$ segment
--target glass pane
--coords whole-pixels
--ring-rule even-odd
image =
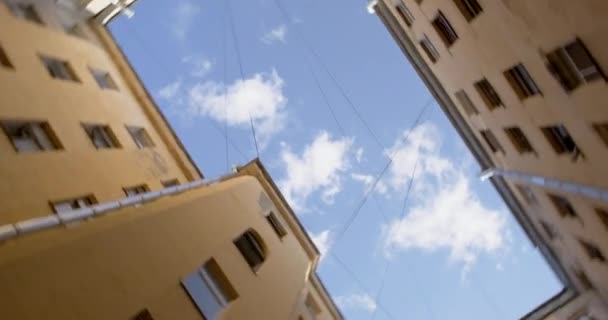
[[[218,315],[222,308],[221,305],[203,279],[198,271],[195,271],[183,280],[182,283],[192,300],[206,319],[210,320],[217,319]]]

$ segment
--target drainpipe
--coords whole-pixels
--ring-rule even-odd
[[[496,168],[490,168],[481,172],[479,176],[482,182],[495,176],[500,176],[510,180],[518,181],[533,185],[560,190],[567,193],[571,193],[608,203],[608,189],[593,187],[577,183],[569,182],[551,178],[513,171]]]

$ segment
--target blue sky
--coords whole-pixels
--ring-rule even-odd
[[[110,27],[137,71],[207,178],[222,175],[233,165],[242,164],[256,156],[249,125],[250,114],[255,125],[261,158],[324,255],[318,272],[348,319],[516,319],[558,292],[562,286],[527,239],[490,184],[477,180],[479,167],[377,17],[367,13],[364,1],[280,0],[290,15],[286,20],[272,0],[231,1],[238,51],[234,43],[224,1],[192,0],[140,0],[133,6],[136,14],[131,20],[119,16]],[[394,160],[352,222],[348,224],[358,204],[390,157]],[[426,103],[431,103],[416,127],[412,126]],[[413,176],[411,191],[403,212],[404,195]],[[224,135],[226,126],[230,138],[227,160]],[[353,107],[359,111],[366,124],[356,116]],[[241,80],[238,53],[244,76]],[[312,55],[305,43],[319,56]]]

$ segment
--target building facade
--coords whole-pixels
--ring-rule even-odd
[[[0,1],[0,92],[0,148],[2,155],[0,162],[0,194],[3,204],[0,214],[0,224],[11,223],[59,211],[121,198],[132,189],[154,190],[176,180],[180,183],[196,180],[202,177],[142,85],[106,29],[94,19],[87,18],[86,9],[72,8],[62,4],[71,1]]]
[[[379,17],[435,97],[450,120],[459,132],[483,168],[485,177],[491,180],[531,239],[541,250],[565,285],[564,291],[526,316],[525,319],[606,319],[608,300],[608,133],[607,89],[608,49],[604,38],[608,28],[608,3],[600,0],[575,1],[477,0],[373,0],[369,6]]]
[[[1,286],[0,313],[3,319],[277,319],[342,319],[341,315],[315,272],[320,254],[260,162],[256,160],[217,180],[207,181],[190,158],[104,25],[117,14],[133,14],[129,6],[133,1],[88,0],[29,1],[8,0],[0,2],[0,174],[0,280]]]

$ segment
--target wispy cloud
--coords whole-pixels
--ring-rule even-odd
[[[355,181],[363,183],[366,187],[366,192],[367,192],[372,188],[373,184],[376,179],[374,176],[370,175],[355,173],[351,173],[351,178]],[[378,181],[374,189],[375,192],[382,194],[386,194],[388,191],[388,186],[381,180],[379,181]]]
[[[361,163],[363,159],[364,149],[363,147],[359,147],[355,153],[355,158],[358,163]]]
[[[319,251],[320,252],[321,260],[325,258],[331,247],[333,240],[333,235],[331,230],[327,229],[322,231],[318,233],[309,233],[312,240]]]
[[[212,61],[203,55],[190,55],[183,58],[182,62],[189,66],[190,74],[191,76],[197,78],[202,78],[208,75],[211,71],[214,65]]]
[[[388,179],[389,185],[397,190],[402,190],[407,182],[412,176],[413,169],[418,158],[418,165],[415,183],[423,186],[416,189],[416,196],[411,197],[414,202],[403,219],[394,219],[386,227],[385,247],[389,254],[399,250],[420,249],[428,252],[444,249],[449,251],[451,261],[462,263],[465,271],[475,263],[479,255],[486,253],[494,253],[507,246],[508,232],[504,216],[496,209],[486,207],[475,195],[464,171],[439,153],[440,137],[437,128],[429,123],[424,123],[410,133],[404,132],[405,141],[400,137],[389,152],[394,154],[394,165],[390,171]]]
[[[175,99],[178,95],[182,86],[182,80],[178,79],[174,81],[161,88],[158,92],[158,96],[163,99],[167,100],[171,100]]]
[[[287,33],[288,33],[288,29],[286,25],[280,25],[272,29],[262,36],[261,41],[265,43],[266,44],[272,44],[277,42],[286,43]]]
[[[283,92],[284,82],[274,69],[271,73],[258,73],[244,80],[237,80],[233,83],[228,85],[212,81],[197,83],[188,90],[188,98],[190,111],[196,114],[206,115],[217,121],[225,122],[232,126],[248,127],[251,119],[255,124],[260,142],[263,146],[272,135],[283,129],[286,119],[285,107],[287,100]]]
[[[373,313],[377,307],[377,305],[373,298],[369,295],[364,293],[354,293],[352,294],[339,296],[335,297],[335,301],[341,309],[359,309],[365,311],[369,313]]]
[[[345,172],[349,167],[349,162],[347,158],[349,150],[352,144],[352,139],[348,138],[340,138],[332,139],[328,132],[323,131],[314,138],[311,144],[307,145],[304,149],[301,154],[294,154],[287,145],[284,145],[281,153],[281,157],[286,169],[286,177],[279,184],[289,203],[297,209],[301,210],[305,209],[306,201],[311,194],[316,192],[320,192],[322,200],[326,203],[332,203],[334,196],[342,190],[341,174]]]
[[[200,7],[192,2],[188,1],[180,1],[174,8],[171,15],[170,26],[172,34],[179,40],[184,40],[186,37],[196,17],[201,11]]]

